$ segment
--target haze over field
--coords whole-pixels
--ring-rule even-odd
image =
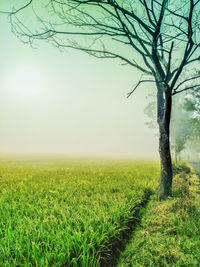
[[[2,32],[0,46],[1,55],[0,68],[1,73],[0,94],[0,153],[36,153],[43,154],[115,156],[152,157],[158,157],[157,138],[154,132],[145,125],[146,118],[143,111],[147,103],[146,97],[152,88],[152,84],[140,87],[133,96],[127,99],[126,95],[140,77],[140,73],[127,66],[121,66],[118,60],[98,60],[80,52],[70,50],[66,53],[61,53],[55,48],[47,44],[41,43],[38,49],[33,49],[27,45],[21,43],[10,31],[10,26],[6,21],[6,16],[1,16],[0,20]]]

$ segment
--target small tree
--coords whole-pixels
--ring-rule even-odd
[[[184,102],[184,108],[186,111],[191,113],[191,122],[193,125],[193,130],[195,135],[196,132],[196,135],[200,135],[200,88],[196,88],[191,92],[189,94],[188,93]]]
[[[157,92],[157,121],[159,128],[159,149],[161,164],[161,170],[159,190],[159,199],[161,200],[171,195],[172,183],[172,169],[170,149],[170,125],[172,101],[172,96],[189,89],[197,87],[199,76],[192,77],[185,79],[184,72],[190,71],[200,59],[199,52],[200,47],[199,20],[200,0],[179,0],[175,1],[165,0],[73,0],[55,0],[41,1],[46,5],[42,13],[39,4],[39,0],[35,2],[31,0],[22,7],[14,10],[10,14],[10,20],[14,33],[27,42],[32,44],[33,40],[46,40],[54,44],[59,48],[71,48],[81,50],[95,57],[100,58],[119,59],[130,66],[139,70],[143,73],[137,84],[127,96],[131,96],[141,83],[145,83],[152,82],[156,84]],[[38,22],[36,29],[25,20],[22,13],[26,8],[33,6],[32,20],[34,15]],[[196,81],[196,84],[190,85],[191,80]],[[31,9],[30,9],[29,22],[31,15]],[[147,75],[152,78],[146,78]]]
[[[180,105],[177,107],[182,108],[180,113],[174,115],[173,120],[174,123],[173,128],[172,138],[174,146],[174,154],[175,162],[176,164],[178,160],[182,151],[186,148],[187,144],[190,139],[192,132],[192,128],[190,124],[190,114],[183,109],[180,103]]]
[[[191,131],[190,140],[190,148],[192,148],[192,150],[197,152],[200,153],[200,148],[198,144],[200,140],[200,89],[198,88],[192,90],[189,94],[188,93],[184,102],[184,108],[190,115],[189,123]]]

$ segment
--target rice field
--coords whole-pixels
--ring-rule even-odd
[[[159,164],[154,162],[123,160],[107,160],[41,159],[37,160],[31,159],[0,159],[0,266],[84,266],[99,266],[102,255],[109,256],[111,240],[120,239],[120,233],[126,229],[128,221],[132,218],[135,207],[143,200],[146,190],[155,190],[159,179]]]

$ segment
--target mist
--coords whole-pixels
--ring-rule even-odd
[[[143,157],[158,157],[158,141],[154,131],[148,128],[145,123],[147,119],[144,114],[144,109],[148,102],[147,95],[154,89],[154,85],[140,86],[133,96],[127,99],[127,94],[133,87],[140,77],[140,73],[128,66],[120,66],[120,61],[108,60],[99,60],[88,56],[83,53],[71,50],[62,53],[48,44],[42,43],[35,49],[20,42],[10,31],[10,25],[6,22],[6,18],[2,17],[0,23],[3,30],[0,46],[1,56],[0,68],[2,77],[0,85],[0,119],[1,123],[0,138],[0,154],[34,154],[57,155],[92,156]]]

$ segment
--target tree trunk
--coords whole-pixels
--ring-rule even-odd
[[[171,195],[172,185],[172,175],[173,177],[172,168],[171,155],[170,150],[170,146],[169,135],[166,130],[166,123],[164,123],[159,126],[160,130],[159,144],[159,148],[161,167],[160,182],[159,186],[159,190],[158,194],[159,200],[163,200],[167,198],[167,197]]]
[[[170,146],[170,124],[171,114],[172,98],[170,90],[162,84],[162,85],[158,84],[160,85],[157,85],[158,89],[157,99],[158,109],[158,114],[159,136],[159,145],[160,161],[161,165],[160,182],[159,186],[158,195],[159,200],[163,200],[167,198],[169,196],[171,196],[172,186],[172,180],[173,176],[172,167],[171,155]]]

